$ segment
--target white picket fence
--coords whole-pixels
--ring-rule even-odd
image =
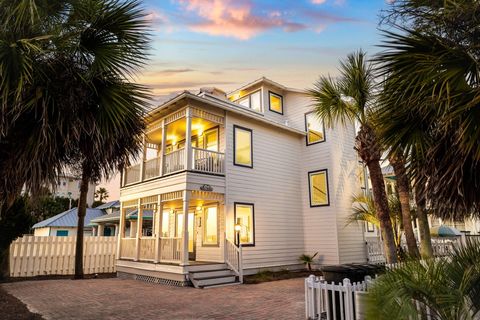
[[[366,292],[371,279],[369,276],[365,277],[365,281],[351,283],[349,279],[344,279],[342,284],[328,283],[321,277],[316,277],[312,275],[305,279],[305,302],[306,319],[346,320],[353,320],[357,319],[355,297],[355,292]]]
[[[10,277],[30,277],[42,275],[70,275],[74,274],[74,265],[76,236],[60,237],[48,236],[44,237],[38,236],[24,236],[15,240],[10,246]],[[111,273],[116,271],[116,265],[115,257],[117,241],[117,237],[84,237],[84,252],[83,261],[85,274],[104,273]]]

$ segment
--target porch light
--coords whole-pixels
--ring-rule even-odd
[[[240,221],[241,221],[238,217],[236,224],[234,226],[235,233],[236,237],[235,236],[236,241],[236,245],[239,246],[240,244],[240,233],[242,228],[242,224],[241,226]]]
[[[241,230],[241,224],[237,223],[234,227],[235,231],[239,233]]]
[[[196,209],[198,211],[199,211],[203,208],[201,206],[197,206]]]

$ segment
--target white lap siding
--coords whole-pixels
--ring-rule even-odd
[[[300,154],[303,136],[294,133],[228,113],[226,127],[227,148],[226,154],[226,228],[228,237],[233,240],[234,212],[234,202],[254,203],[255,241],[255,247],[244,247],[244,268],[250,268],[284,266],[298,264],[298,257],[304,252],[303,243],[303,223],[301,205],[300,165],[302,161]],[[233,124],[253,130],[253,168],[247,168],[233,165]]]

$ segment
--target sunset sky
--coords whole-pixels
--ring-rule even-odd
[[[203,86],[215,86],[228,91],[262,76],[268,77],[289,87],[308,88],[322,74],[335,74],[339,59],[351,52],[361,48],[371,54],[379,50],[376,46],[380,41],[378,25],[380,11],[388,5],[386,0],[146,0],[144,4],[153,28],[151,57],[147,68],[138,78],[139,82],[149,85],[158,101],[162,101],[180,91],[198,89]],[[119,198],[119,178],[106,184],[111,200]]]

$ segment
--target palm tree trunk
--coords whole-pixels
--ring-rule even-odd
[[[396,263],[397,261],[396,248],[394,234],[389,212],[388,204],[383,177],[381,170],[380,163],[377,161],[370,161],[367,165],[370,174],[370,178],[372,185],[374,201],[377,214],[380,224],[381,231],[387,263]]]
[[[420,235],[420,248],[422,258],[429,258],[433,257],[433,250],[431,240],[430,230],[429,226],[425,200],[421,194],[419,188],[415,188],[415,200],[417,208],[416,212],[418,221],[418,227]]]
[[[85,167],[83,167],[82,174],[80,189],[80,193],[78,203],[78,213],[77,236],[76,244],[75,261],[75,272],[74,279],[84,279],[83,268],[83,252],[84,224],[86,213],[87,201],[87,197],[89,181],[89,176],[88,172]]]
[[[416,258],[421,257],[418,249],[416,240],[413,229],[411,217],[409,182],[406,172],[405,166],[405,162],[403,156],[399,155],[391,156],[390,155],[389,160],[394,170],[395,175],[397,179],[397,187],[401,208],[403,227],[407,244],[409,255]]]

